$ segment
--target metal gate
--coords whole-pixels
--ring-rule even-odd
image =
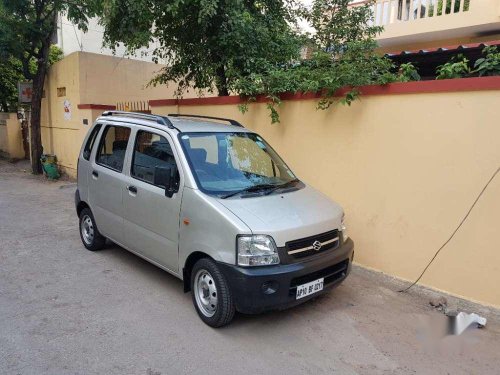
[[[116,105],[116,110],[131,112],[135,112],[151,114],[151,110],[148,101],[132,101],[130,102],[118,102]]]

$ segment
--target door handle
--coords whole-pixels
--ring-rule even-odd
[[[93,171],[92,174],[93,177],[98,178],[98,172],[97,171]]]
[[[135,194],[137,194],[137,188],[134,186],[128,186],[127,189],[131,192]]]

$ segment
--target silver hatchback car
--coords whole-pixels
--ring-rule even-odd
[[[183,280],[185,292],[191,291],[194,305],[200,318],[209,326],[218,327],[228,324],[236,312],[255,313],[297,305],[341,283],[349,274],[353,258],[353,243],[346,234],[343,209],[325,196],[298,179],[276,152],[257,134],[245,128],[235,120],[179,114],[159,116],[110,110],[97,119],[84,140],[78,162],[78,188],[75,195],[76,210],[79,217],[81,239],[86,248],[93,251],[103,248],[106,238]]]

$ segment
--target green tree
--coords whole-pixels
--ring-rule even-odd
[[[18,106],[18,82],[29,80],[23,75],[22,62],[10,56],[0,56],[0,111],[8,112],[15,111]],[[51,45],[49,52],[49,66],[63,58],[63,51],[55,45]],[[32,58],[29,63],[29,70],[30,74],[36,74],[36,61]]]
[[[17,91],[18,91],[17,86],[19,81],[23,80],[22,70],[20,62],[12,58],[6,58],[4,59],[0,58],[0,112],[11,112],[17,109],[18,96]]]
[[[360,95],[356,87],[371,84],[383,84],[396,80],[395,74],[390,73],[394,66],[390,60],[375,53],[377,45],[374,38],[383,29],[371,23],[372,14],[371,7],[374,1],[369,1],[361,6],[349,6],[350,0],[315,0],[310,11],[304,14],[315,30],[309,42],[314,51],[311,59],[300,61],[293,61],[285,65],[268,64],[265,71],[239,77],[232,90],[252,101],[259,95],[265,95],[270,101],[269,106],[272,122],[279,122],[279,117],[276,108],[281,102],[280,94],[287,92],[313,92],[320,93],[322,98],[317,108],[326,109],[337,101],[349,105]],[[337,90],[344,87],[352,88],[341,98],[336,100]],[[244,113],[248,107],[244,105],[240,108]]]
[[[366,2],[361,6],[349,6],[352,1],[348,0],[314,0],[311,11],[306,16],[315,31],[313,39],[317,48],[336,54],[346,51],[349,43],[363,43],[367,52],[372,53],[376,44],[373,39],[384,29],[382,27],[373,25],[371,21],[373,16],[372,7],[375,3],[375,0],[370,0]]]
[[[263,68],[268,64],[282,64],[298,57],[301,45],[301,41],[294,29],[297,7],[294,0],[176,0],[172,1],[158,0],[106,0],[104,8],[104,16],[102,22],[105,28],[105,42],[112,47],[117,46],[119,42],[123,42],[131,53],[142,47],[147,47],[155,40],[159,46],[153,50],[155,61],[166,61],[166,66],[153,81],[154,84],[167,84],[173,81],[177,83],[177,91],[179,95],[188,89],[216,91],[222,96],[227,95],[236,77],[244,76]]]
[[[19,61],[23,77],[33,82],[33,91],[31,107],[31,136],[30,140],[31,146],[32,172],[36,174],[41,173],[40,157],[42,153],[41,132],[40,127],[42,94],[47,70],[49,63],[50,47],[52,38],[56,30],[56,19],[59,14],[66,14],[70,20],[85,30],[88,21],[87,17],[95,15],[100,8],[101,2],[93,0],[0,0],[0,59],[13,59]]]

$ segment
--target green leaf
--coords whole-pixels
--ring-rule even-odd
[[[63,52],[55,46],[49,45],[56,28],[56,14],[65,14],[69,19],[85,30],[88,17],[97,14],[100,9],[100,2],[77,0],[66,2],[52,0],[42,1],[20,0],[0,0],[0,104],[1,110],[17,110],[17,82],[31,80],[40,75],[44,75],[47,67],[63,57]],[[41,93],[43,87],[33,86],[33,91]],[[33,80],[38,83],[44,80]]]

